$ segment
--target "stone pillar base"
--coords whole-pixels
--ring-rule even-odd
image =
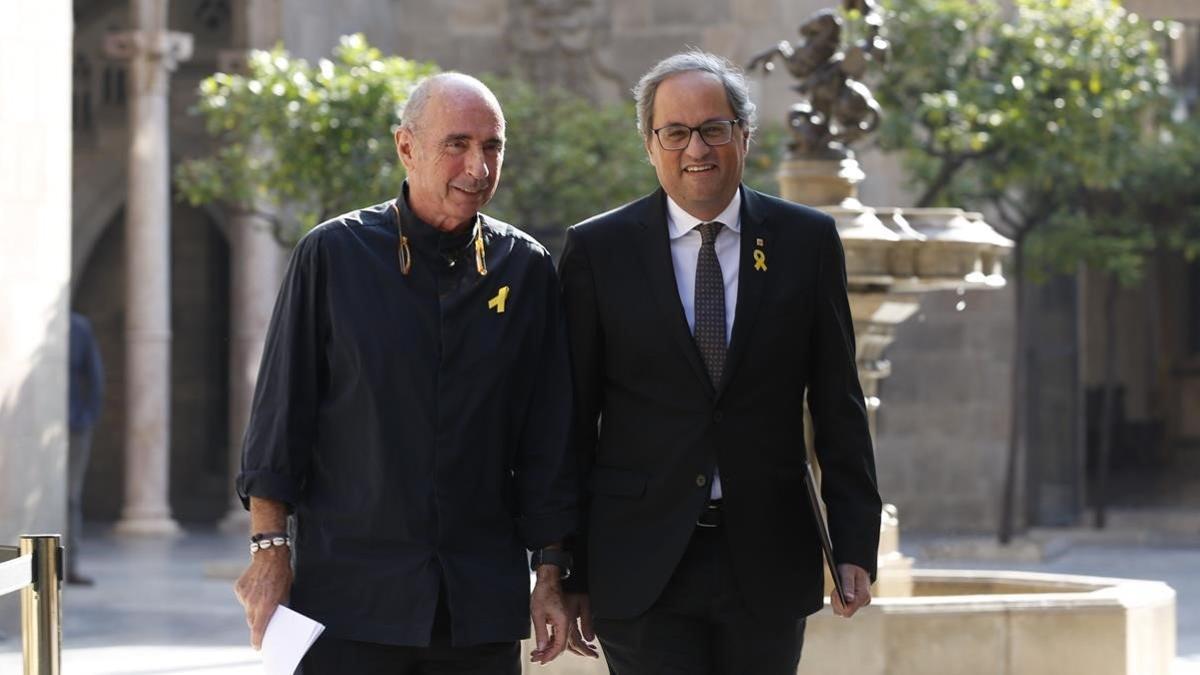
[[[855,199],[857,195],[857,184],[866,177],[855,158],[837,160],[827,159],[806,159],[788,158],[781,163],[777,174],[780,184],[782,197],[790,201],[815,207],[839,205],[849,199]]]
[[[913,575],[913,558],[897,553],[878,559],[877,579],[872,590],[873,597],[912,597],[914,592]]]
[[[913,593],[913,558],[903,555],[899,547],[899,524],[897,508],[891,504],[885,504],[881,516],[880,541],[876,584],[872,591],[874,597],[911,597]]]
[[[114,527],[114,533],[121,536],[144,536],[173,537],[182,535],[183,531],[175,520],[169,517],[159,516],[123,516]]]

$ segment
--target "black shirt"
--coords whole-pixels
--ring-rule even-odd
[[[508,224],[484,217],[486,276],[478,272],[472,227],[446,234],[415,218],[403,196],[397,201],[413,261],[408,275],[401,274],[396,213],[389,202],[341,215],[306,234],[293,252],[270,324],[245,442],[238,491],[246,505],[251,495],[285,502],[296,514],[295,577],[289,605],[325,624],[334,637],[397,645],[428,645],[440,587],[445,589],[451,620],[451,641],[455,646],[514,640],[528,636],[529,575],[525,551],[558,541],[575,529],[577,495],[573,459],[565,450],[571,390],[565,336],[553,264],[542,245]]]

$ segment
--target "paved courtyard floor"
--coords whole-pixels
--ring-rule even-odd
[[[246,561],[244,537],[192,530],[176,540],[123,539],[104,534],[85,538],[83,570],[97,581],[91,588],[68,586],[64,588],[64,675],[248,675],[262,672],[255,652],[248,647],[244,618],[232,592],[232,578]],[[918,567],[1017,569],[1164,580],[1178,592],[1178,644],[1177,675],[1200,675],[1200,545],[1183,547],[1105,542],[1075,544],[1045,562],[930,559],[923,551],[933,550],[928,539],[907,536],[903,548],[916,557]],[[0,674],[21,673],[20,636],[12,633],[0,641]]]

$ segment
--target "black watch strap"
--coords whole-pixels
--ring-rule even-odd
[[[543,564],[550,564],[559,567],[561,571],[561,579],[565,579],[570,576],[573,563],[573,558],[570,552],[559,549],[553,549],[542,548],[533,551],[530,560],[530,568],[534,571]]]

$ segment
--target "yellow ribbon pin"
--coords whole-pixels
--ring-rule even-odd
[[[495,309],[498,314],[504,313],[506,300],[509,293],[509,286],[506,285],[499,289],[497,295],[490,299],[487,306],[490,309]]]
[[[756,249],[753,253],[755,264],[754,266],[755,270],[766,271],[767,269],[765,253],[760,249]]]

